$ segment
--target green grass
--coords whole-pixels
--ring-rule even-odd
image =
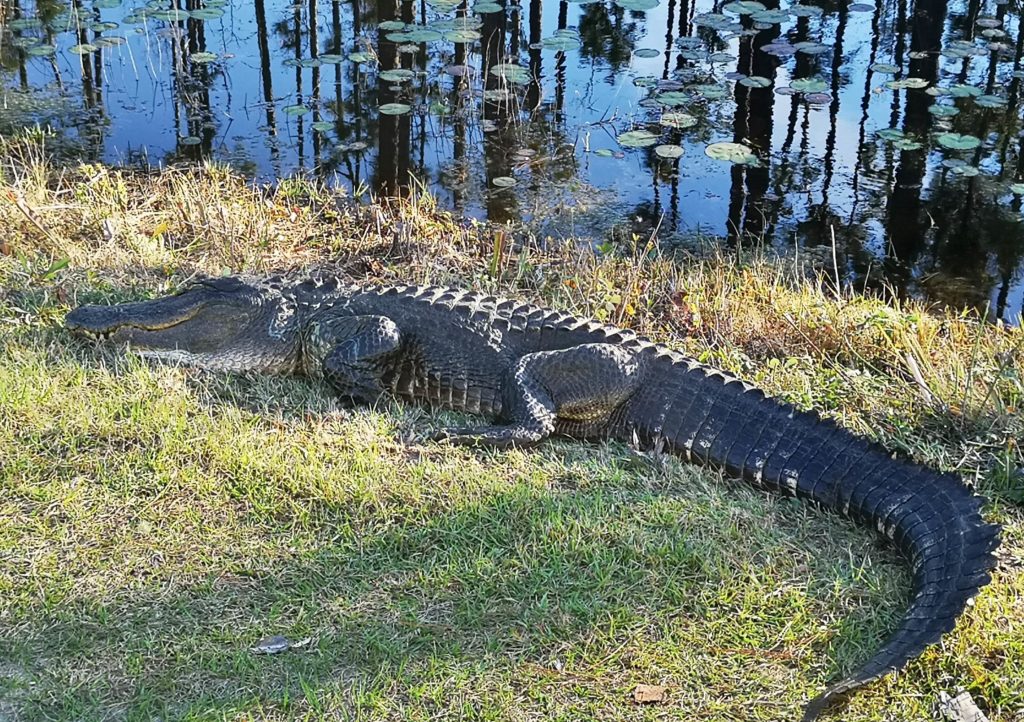
[[[986,514],[1006,527],[999,572],[952,634],[900,674],[870,686],[833,718],[852,721],[932,719],[937,693],[966,687],[994,721],[1020,720],[1024,705],[1024,516],[1019,505],[1021,448],[1019,331],[984,326],[971,319],[834,294],[773,264],[712,261],[690,265],[636,251],[600,258],[530,242],[496,253],[489,228],[465,230],[427,205],[385,208],[379,237],[360,211],[337,212],[329,197],[269,199],[216,170],[140,177],[95,168],[26,172],[14,165],[6,183],[36,217],[0,200],[9,253],[0,260],[0,720],[348,720],[793,720],[812,693],[869,657],[905,608],[910,582],[904,563],[870,533],[841,520],[673,460],[639,454],[624,446],[552,442],[529,452],[471,450],[417,441],[424,429],[453,421],[402,406],[343,411],[319,387],[301,380],[232,377],[148,364],[72,340],[59,322],[77,300],[109,301],[151,294],[195,271],[276,266],[306,239],[294,263],[330,258],[351,272],[390,278],[452,280],[544,299],[573,310],[620,319],[878,439],[976,481],[992,500]],[[279,655],[256,655],[250,648],[274,633],[310,643]],[[667,685],[666,703],[638,706],[630,700],[637,683]],[[258,227],[263,241],[247,246],[229,230]],[[114,242],[99,241],[94,232],[104,217],[117,229]],[[160,203],[201,192],[207,221],[189,203]],[[386,259],[367,261],[368,248],[398,250]]]

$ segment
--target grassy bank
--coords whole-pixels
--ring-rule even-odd
[[[834,719],[901,720],[933,718],[937,692],[966,687],[993,720],[1020,720],[1024,704],[1024,511],[1021,332],[909,304],[896,306],[839,292],[792,262],[674,259],[628,239],[616,253],[598,256],[577,246],[462,222],[438,211],[425,198],[391,206],[354,207],[330,191],[297,180],[257,189],[221,169],[134,173],[90,165],[57,171],[37,146],[6,146],[0,197],[0,589],[0,720],[184,719],[791,720],[815,689],[867,658],[905,607],[910,580],[901,561],[868,531],[678,462],[637,454],[624,446],[553,442],[533,451],[477,451],[415,441],[418,432],[443,420],[402,406],[344,412],[318,388],[301,380],[233,377],[149,364],[73,341],[60,325],[69,306],[158,295],[196,274],[328,265],[356,278],[469,284],[632,326],[925,462],[961,473],[990,497],[988,516],[1006,527],[999,571],[953,633],[897,677],[872,685]],[[275,633],[306,643],[279,655],[256,655],[250,648]],[[638,705],[631,700],[638,683],[668,687],[662,703]]]

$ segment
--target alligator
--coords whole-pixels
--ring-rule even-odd
[[[67,315],[66,327],[81,336],[121,343],[145,357],[225,371],[301,374],[324,380],[346,404],[373,404],[390,396],[434,408],[447,408],[484,416],[489,424],[443,429],[432,437],[452,443],[503,447],[532,445],[554,434],[581,439],[612,439],[673,453],[781,494],[794,496],[879,530],[908,559],[913,571],[912,602],[895,630],[870,659],[808,701],[802,720],[813,720],[860,686],[899,669],[949,632],[969,601],[990,580],[1000,529],[981,518],[982,501],[956,476],[905,460],[817,415],[771,399],[755,387],[624,329],[538,306],[458,289],[427,286],[376,286],[353,284],[326,273],[302,279],[227,277],[197,281],[166,298],[108,306],[83,305]]]

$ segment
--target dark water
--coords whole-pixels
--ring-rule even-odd
[[[667,237],[710,233],[736,243],[832,254],[833,238],[840,272],[858,288],[888,285],[900,294],[919,295],[1017,322],[1024,300],[1024,231],[1021,224],[1024,160],[1020,113],[1023,41],[1018,5],[993,0],[840,2],[823,0],[714,3],[710,0],[600,0],[596,2],[405,0],[220,1],[2,0],[0,133],[38,122],[56,129],[58,142],[83,157],[121,162],[216,158],[262,179],[305,170],[362,194],[400,194],[415,185],[426,186],[455,211],[493,220],[529,220],[554,233],[607,226],[629,218],[646,234],[655,226]]]

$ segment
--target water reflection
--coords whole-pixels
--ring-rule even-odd
[[[399,195],[422,183],[457,211],[501,222],[545,217],[552,232],[571,232],[580,215],[549,211],[601,206],[605,228],[618,217],[642,216],[666,236],[711,232],[736,245],[769,243],[780,249],[823,247],[851,283],[978,308],[991,304],[993,314],[1010,321],[1024,305],[1022,206],[1024,151],[1020,114],[1024,39],[1017,7],[999,0],[878,0],[874,4],[807,0],[736,0],[573,0],[288,0],[154,0],[146,5],[119,0],[10,0],[0,5],[0,132],[41,121],[54,127],[64,148],[90,159],[149,162],[217,158],[261,178],[299,172],[318,174],[355,192]]]

